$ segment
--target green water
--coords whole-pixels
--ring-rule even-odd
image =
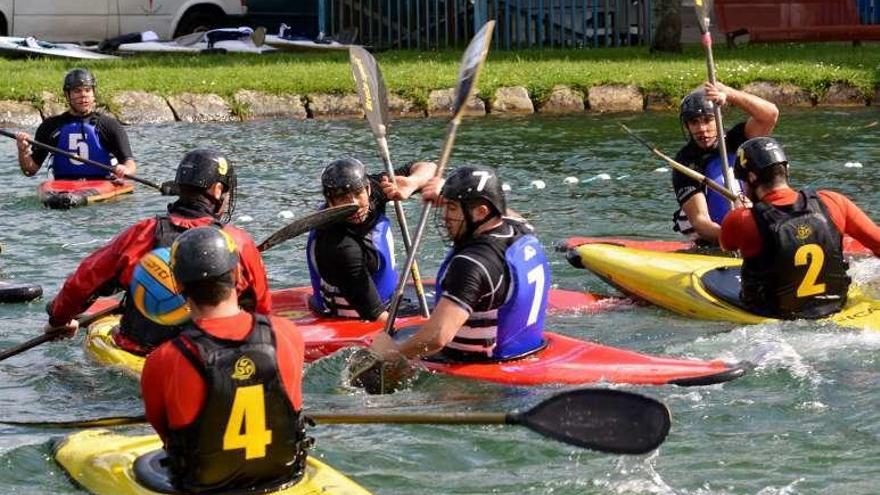
[[[651,307],[624,305],[613,311],[551,317],[549,326],[563,333],[649,353],[700,358],[750,359],[758,366],[749,376],[730,383],[701,388],[626,387],[665,401],[673,412],[672,432],[663,446],[650,455],[631,457],[604,455],[559,444],[517,427],[458,427],[322,426],[313,430],[319,456],[376,493],[719,494],[876,493],[880,444],[880,333],[843,332],[804,322],[746,327],[690,320]],[[533,220],[552,259],[554,283],[557,287],[610,293],[601,281],[569,266],[550,244],[570,235],[633,235],[672,238],[669,219],[675,206],[667,170],[617,129],[620,120],[672,155],[683,140],[671,113],[625,116],[468,120],[462,125],[452,161],[495,165],[510,188],[510,205]],[[319,205],[317,179],[322,164],[345,153],[362,157],[378,170],[374,143],[363,122],[276,121],[242,124],[141,126],[129,130],[143,176],[158,181],[170,179],[183,152],[197,146],[214,146],[226,152],[240,174],[240,200],[235,219],[259,241],[285,223],[281,211],[300,216]],[[163,211],[166,200],[144,187],[120,202],[69,211],[50,211],[40,208],[33,191],[39,181],[19,175],[13,141],[0,142],[0,278],[40,283],[51,296],[83,257],[135,220]],[[137,384],[119,373],[95,366],[86,359],[77,341],[46,344],[0,364],[0,418],[10,420],[57,420],[140,413]],[[794,183],[833,188],[848,194],[874,218],[880,220],[880,199],[874,189],[880,174],[880,127],[868,127],[880,117],[876,110],[784,112],[777,134],[791,158]],[[505,410],[537,403],[558,387],[516,388],[422,375],[410,390],[384,397],[370,397],[341,385],[347,352],[311,364],[305,376],[305,403],[312,410],[358,411],[391,408],[413,411]],[[49,439],[66,432],[0,426],[0,492],[37,494],[78,492],[50,457]],[[443,120],[399,121],[391,131],[390,147],[397,163],[437,155],[446,126]],[[0,305],[0,348],[34,337],[45,321],[45,299],[27,305]],[[274,288],[307,284],[303,238],[268,251],[264,259]],[[432,227],[420,257],[425,274],[435,271],[444,249]],[[877,262],[856,262],[854,276],[870,285],[880,272]],[[410,224],[416,223],[417,209],[409,204]],[[565,185],[567,176],[580,179],[576,186]]]

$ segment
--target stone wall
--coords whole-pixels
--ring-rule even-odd
[[[304,119],[309,118],[364,118],[357,95],[273,95],[242,89],[228,101],[216,94],[186,94],[164,97],[140,91],[125,91],[114,94],[109,101],[109,110],[125,123],[156,123],[173,121],[196,122],[219,122],[268,118]],[[553,88],[547,97],[538,101],[522,86],[498,88],[492,95],[475,95],[466,104],[465,115],[472,116],[492,115],[563,114],[655,111],[675,111],[678,99],[668,95],[647,91],[632,85],[603,85],[582,89],[560,85]],[[856,88],[844,83],[836,83],[818,97],[790,83],[753,82],[742,88],[782,107],[851,107],[871,105],[880,106],[880,88],[867,96]],[[0,119],[5,126],[34,127],[43,119],[66,109],[63,100],[55,94],[44,93],[38,106],[30,102],[0,101]],[[424,109],[413,100],[396,95],[389,96],[391,114],[400,117],[449,117],[453,101],[453,87],[431,91]]]

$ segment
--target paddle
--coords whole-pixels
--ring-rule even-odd
[[[608,389],[576,389],[554,395],[525,411],[497,412],[396,414],[392,413],[306,413],[316,424],[452,424],[456,425],[501,424],[523,426],[537,433],[564,443],[603,452],[619,454],[644,454],[657,448],[665,440],[672,422],[668,408],[661,402],[635,393]],[[51,428],[107,427],[142,423],[146,421],[144,416],[110,417],[83,421],[33,422],[0,421],[5,425]]]
[[[45,342],[51,341],[59,338],[65,327],[57,327],[47,331],[41,335],[0,352],[0,362],[21,353]],[[79,316],[77,319],[81,328],[87,326],[101,318],[113,313],[119,309],[121,303],[116,303],[92,314]]]
[[[664,160],[676,170],[690,178],[701,183],[718,192],[727,198],[732,202],[740,198],[728,189],[702,174],[684,165],[679,163],[636,134],[624,124],[618,124],[632,137],[647,148],[653,153]]]
[[[715,86],[717,80],[712,45],[712,38],[709,30],[712,6],[712,0],[695,0],[695,11],[701,33],[701,41],[706,53],[706,62],[709,82]],[[721,108],[717,103],[714,107],[714,111],[716,127],[719,144],[719,151],[721,156],[725,187],[730,191],[738,192],[737,184],[734,178],[729,164]],[[733,206],[734,199],[728,198]]]
[[[351,69],[359,97],[368,122],[376,139],[388,178],[393,184],[396,180],[386,136],[389,120],[388,113],[387,92],[381,72],[375,59],[367,50],[358,46],[349,47]],[[430,314],[424,289],[419,272],[418,265],[414,260],[412,266],[412,276],[421,311],[423,317],[428,318]],[[400,201],[396,200],[393,203],[405,249],[408,255],[412,250],[412,244],[404,211]]]
[[[56,154],[62,155],[81,162],[98,167],[113,173],[114,167],[92,160],[80,156],[65,150],[30,139],[25,140],[32,145],[39,147]],[[160,185],[148,180],[128,174],[123,174],[125,178],[142,184],[160,191],[163,195],[167,195],[165,191]],[[16,134],[4,129],[0,129],[0,134],[17,140]]]
[[[338,222],[343,220],[357,211],[358,206],[354,204],[347,204],[315,211],[292,222],[274,233],[261,242],[257,247],[260,252],[266,251],[278,244],[318,227]]]
[[[338,206],[317,211],[296,220],[272,234],[258,246],[258,250],[262,252],[280,243],[309,231],[317,227],[340,221],[354,213],[358,207],[352,204]],[[64,327],[50,330],[39,336],[0,352],[0,361],[21,353],[45,342],[56,340]],[[99,319],[115,312],[119,309],[121,303],[117,303],[90,315],[84,315],[77,318],[81,328],[85,327]]]
[[[449,124],[436,172],[434,177],[442,177],[449,160],[458,127],[461,121],[464,108],[476,88],[478,78],[487,56],[495,21],[491,19],[477,32],[469,44],[463,56],[460,69],[453,107],[453,116]],[[385,328],[386,332],[391,335],[395,333],[394,324],[403,295],[407,274],[414,263],[418,249],[424,234],[431,208],[431,202],[424,202],[420,218],[413,241],[412,248],[408,254],[404,267],[400,273]]]

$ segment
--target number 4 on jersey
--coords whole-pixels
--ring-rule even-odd
[[[236,390],[230,415],[223,437],[223,450],[245,449],[245,459],[254,459],[266,457],[266,448],[272,441],[272,432],[266,428],[264,389],[262,385],[253,385],[237,388]]]

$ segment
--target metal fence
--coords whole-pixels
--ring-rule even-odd
[[[857,6],[859,13],[860,19],[863,24],[880,24],[880,0],[857,0]]]
[[[326,16],[328,34],[340,36],[357,34],[359,43],[377,48],[428,49],[463,46],[489,18],[497,21],[494,37],[494,47],[502,49],[618,46],[651,44],[651,0],[325,0],[328,4],[318,11],[320,17]]]

